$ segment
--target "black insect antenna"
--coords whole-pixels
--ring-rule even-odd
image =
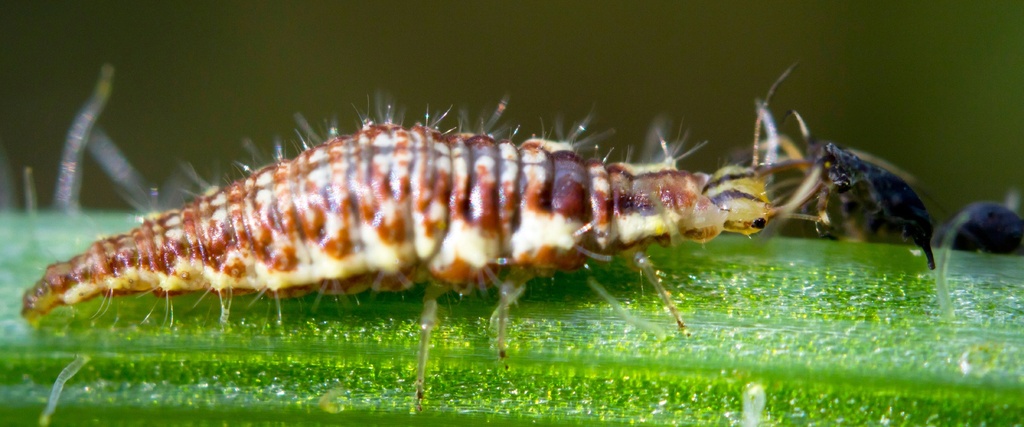
[[[788,110],[783,120],[784,121],[788,119],[788,117],[793,116],[797,121],[801,131],[802,136],[809,147],[817,143],[817,142],[809,130],[809,129],[802,117],[796,110]]]

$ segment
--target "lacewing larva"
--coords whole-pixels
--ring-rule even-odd
[[[681,171],[665,163],[642,165],[584,160],[565,143],[531,139],[518,146],[483,135],[446,134],[420,125],[407,129],[392,124],[368,125],[353,135],[339,137],[299,154],[295,159],[278,162],[174,210],[149,217],[136,229],[96,241],[82,254],[48,267],[43,278],[25,293],[22,315],[32,322],[58,306],[75,304],[96,297],[152,292],[160,296],[207,290],[220,294],[266,293],[283,298],[311,293],[352,294],[367,291],[402,291],[417,283],[431,282],[423,333],[428,337],[437,295],[450,290],[461,292],[494,286],[501,288],[501,314],[527,279],[580,268],[589,257],[604,260],[613,255],[632,254],[642,269],[654,272],[643,251],[651,243],[669,244],[683,239],[705,242],[725,231],[751,235],[764,227],[773,213],[762,182],[752,169],[728,165],[712,175]],[[498,349],[504,355],[503,332]]]
[[[355,134],[333,137],[289,160],[279,160],[221,188],[198,197],[179,208],[149,216],[134,230],[95,241],[84,253],[49,266],[41,279],[24,294],[22,315],[32,323],[58,306],[75,304],[93,298],[145,293],[166,296],[205,290],[222,296],[222,320],[229,316],[224,297],[252,292],[288,298],[309,293],[344,294],[406,290],[418,283],[428,283],[423,314],[416,388],[417,401],[422,400],[429,338],[436,319],[437,297],[449,291],[464,293],[476,289],[499,288],[497,353],[504,358],[508,310],[530,278],[579,269],[590,259],[606,261],[618,255],[631,257],[655,288],[682,329],[683,322],[644,251],[651,244],[671,245],[686,240],[707,242],[724,231],[748,235],[761,231],[776,213],[766,194],[764,174],[752,167],[726,166],[711,175],[678,170],[671,155],[663,162],[648,164],[611,163],[582,157],[569,143],[532,138],[518,145],[483,134],[447,133],[430,126],[367,123]]]

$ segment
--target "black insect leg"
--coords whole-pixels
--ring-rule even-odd
[[[818,219],[815,223],[815,228],[820,238],[836,239],[832,233],[832,228],[830,219],[828,215],[828,203],[831,193],[829,186],[823,186],[820,191],[818,196],[817,211],[817,215]]]

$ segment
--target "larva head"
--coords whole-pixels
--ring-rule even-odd
[[[756,233],[764,228],[773,215],[773,208],[766,195],[766,185],[763,177],[758,176],[753,169],[734,165],[729,165],[718,170],[711,176],[703,191],[704,195],[727,214],[723,227],[724,231],[748,235]]]

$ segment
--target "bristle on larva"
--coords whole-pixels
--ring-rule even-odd
[[[351,136],[338,137],[304,152],[294,159],[276,163],[181,207],[149,218],[133,231],[97,241],[83,254],[49,267],[42,279],[24,295],[23,317],[35,319],[59,305],[70,305],[98,296],[152,292],[162,295],[209,290],[220,293],[272,292],[280,296],[295,296],[323,289],[330,293],[402,290],[417,282],[436,282],[460,292],[493,285],[487,277],[501,277],[507,269],[533,276],[580,268],[588,254],[613,255],[677,235],[702,242],[719,235],[732,213],[720,194],[713,199],[702,194],[710,179],[707,175],[676,170],[666,165],[603,164],[598,160],[582,160],[568,144],[532,139],[518,146],[482,135],[446,134],[421,126],[405,129],[395,125],[370,125]]]

